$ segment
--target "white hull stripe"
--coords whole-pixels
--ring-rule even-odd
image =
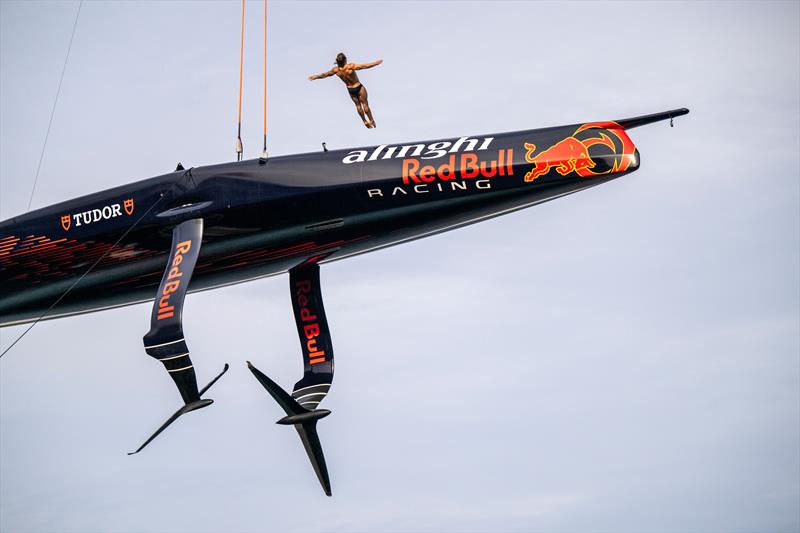
[[[310,386],[295,390],[292,394],[295,395],[300,392],[309,389],[311,389],[320,387],[324,387],[328,388],[326,390],[330,388],[330,386],[332,385],[323,383],[324,384],[319,384]]]
[[[179,358],[182,357],[188,356],[189,354],[189,352],[188,352],[177,355],[160,359],[159,360],[163,362],[164,361],[166,361]]]
[[[165,346],[173,344],[180,342],[184,340],[184,338],[182,338],[177,340],[155,345],[145,346],[145,349],[149,349],[154,348]]]
[[[305,403],[300,401],[303,398],[308,398],[312,396],[323,396],[323,397],[328,393],[324,392],[319,392],[321,393],[314,393],[303,395],[304,396],[295,397],[295,400],[299,403]]]
[[[169,373],[172,373],[181,371],[189,369],[193,367],[193,365],[190,365],[188,366],[172,370],[168,370]]]

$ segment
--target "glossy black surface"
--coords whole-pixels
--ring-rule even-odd
[[[639,155],[621,125],[605,122],[505,133],[277,157],[265,162],[256,159],[177,171],[40,209],[0,223],[0,326],[31,321],[37,318],[97,261],[96,265],[44,319],[113,307],[153,299],[167,260],[174,225],[192,218],[203,218],[205,228],[200,256],[189,289],[193,292],[280,273],[323,253],[321,264],[459,227],[581,190],[638,169]],[[680,114],[678,110],[661,114],[661,119]]]

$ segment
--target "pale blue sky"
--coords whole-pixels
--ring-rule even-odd
[[[798,3],[271,2],[269,31],[270,153],[280,154],[332,148],[513,130],[626,117],[685,106],[693,111],[670,128],[662,123],[631,131],[643,160],[639,171],[610,184],[472,227],[329,265],[321,273],[337,358],[336,381],[323,406],[334,412],[319,425],[333,483],[333,499],[323,496],[294,431],[273,424],[282,414],[245,368],[247,358],[288,388],[300,375],[299,351],[285,276],[189,296],[184,324],[201,382],[229,361],[233,369],[214,389],[215,406],[183,419],[138,457],[125,456],[180,402],[173,385],[140,345],[150,314],[146,305],[38,324],[0,363],[0,531],[797,531],[800,527],[800,108]],[[240,15],[238,2],[86,2],[82,11],[33,206],[38,207],[171,170],[179,160],[187,167],[232,160],[234,153]],[[0,7],[0,219],[25,212],[77,2],[1,2]],[[248,2],[244,137],[246,156],[256,157],[260,143],[261,2]],[[327,69],[342,49],[354,62],[383,58],[386,63],[363,74],[379,127],[363,129],[339,80],[306,81],[307,75]],[[23,329],[0,329],[0,344],[5,348]]]

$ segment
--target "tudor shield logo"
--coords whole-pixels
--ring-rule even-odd
[[[73,225],[77,228],[91,224],[109,220],[117,217],[124,216],[123,213],[128,216],[132,216],[134,212],[134,198],[129,198],[113,204],[106,205],[100,208],[89,209],[72,214],[65,214],[60,217],[60,223],[63,230],[68,231]]]

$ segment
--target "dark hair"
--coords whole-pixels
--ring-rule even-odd
[[[346,63],[347,59],[344,53],[341,52],[337,54],[336,59],[336,63],[339,67],[343,67]]]

